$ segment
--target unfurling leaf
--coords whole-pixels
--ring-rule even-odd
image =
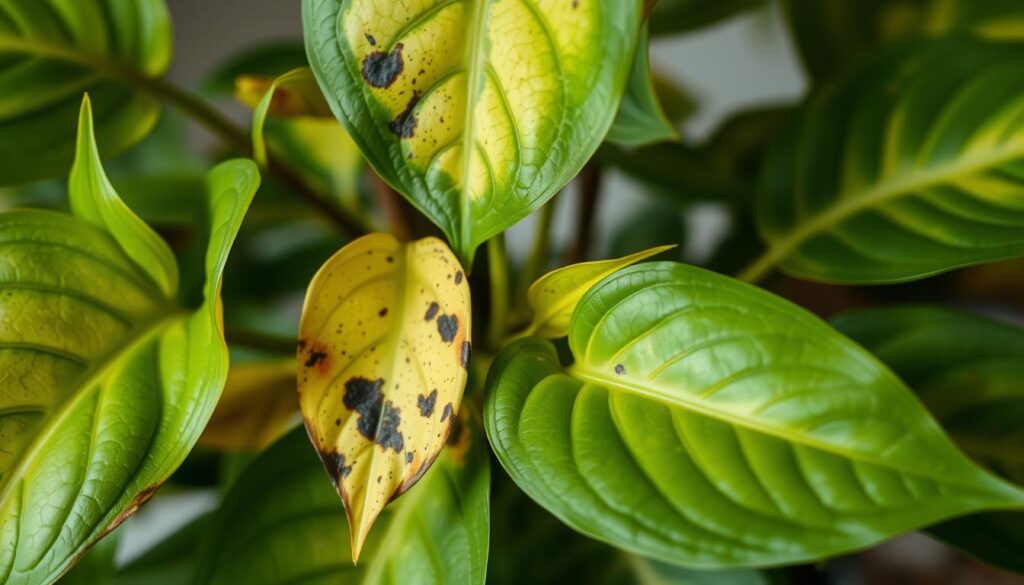
[[[607,135],[606,140],[622,146],[636,147],[661,142],[678,141],[680,137],[678,130],[669,118],[661,104],[649,58],[649,33],[645,27],[638,46],[629,82],[613,124]]]
[[[459,430],[414,491],[387,508],[370,535],[358,566],[352,566],[346,542],[350,540],[337,496],[323,478],[323,472],[301,428],[286,435],[250,465],[228,493],[201,542],[196,574],[185,582],[197,585],[234,585],[242,583],[300,583],[394,585],[484,585],[489,545],[490,463],[482,430],[478,430],[478,416],[460,418]]]
[[[638,554],[693,567],[738,567],[803,562],[866,547],[894,535],[972,511],[1024,506],[1024,492],[976,466],[958,450],[898,378],[864,350],[809,313],[765,291],[701,269],[670,263],[649,263],[621,270],[590,289],[573,314],[568,339],[575,363],[564,370],[551,342],[534,338],[519,340],[502,351],[489,374],[486,413],[488,435],[500,461],[523,490],[574,529]]]
[[[676,245],[666,245],[639,252],[617,259],[588,262],[564,267],[553,271],[543,276],[532,284],[528,292],[528,301],[533,313],[533,320],[523,335],[536,335],[548,338],[558,338],[566,336],[569,330],[569,322],[578,302],[589,289],[602,279],[619,270],[673,248]]]
[[[296,378],[296,366],[294,360],[254,362],[235,365],[230,368],[224,389],[214,412],[199,441],[200,446],[227,452],[259,452],[269,446],[286,431],[298,414],[298,403],[295,390]]]
[[[210,417],[227,373],[228,356],[219,315],[221,277],[228,252],[260,179],[251,161],[230,161],[215,168],[207,178],[205,284],[198,309],[177,305],[178,267],[167,245],[125,206],[110,187],[97,156],[88,99],[82,105],[77,159],[68,185],[73,216],[45,211],[14,211],[0,214],[0,427],[0,581],[9,585],[51,583],[93,544],[143,504],[183,461]]]
[[[432,237],[404,245],[388,234],[370,234],[347,245],[325,264],[310,285],[301,320],[298,353],[300,406],[310,435],[344,503],[351,530],[353,559],[357,558],[373,522],[388,502],[408,490],[429,468],[450,434],[466,383],[471,346],[470,290],[458,261],[444,243]]]
[[[812,99],[792,128],[785,130],[765,161],[757,213],[759,227],[770,248],[765,256],[745,277],[755,279],[775,263],[796,276],[833,282],[868,283],[906,281],[968,265],[1024,255],[1024,79],[1014,73],[1024,66],[1024,46],[989,43],[963,38],[900,44],[868,61],[853,74]]]
[[[148,134],[159,117],[159,102],[133,84],[132,78],[160,75],[170,64],[172,39],[169,15],[163,0],[102,0],[51,2],[35,0],[5,0],[0,9],[0,186],[65,174],[74,156],[75,145],[68,128],[73,128],[83,92],[89,91],[95,103],[96,137],[105,155],[111,156],[137,143]]]
[[[354,2],[350,0],[303,0],[305,39],[312,69],[336,115],[345,124],[375,170],[443,230],[466,265],[470,265],[476,247],[540,207],[576,175],[597,148],[611,124],[629,75],[641,27],[643,4],[640,0],[537,0],[453,2],[446,0],[416,0],[412,2]]]

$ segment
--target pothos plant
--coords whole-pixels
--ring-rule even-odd
[[[0,0],[0,182],[7,186],[0,226],[0,582],[275,583],[767,582],[791,579],[790,565],[818,563],[921,529],[998,568],[1024,572],[1024,438],[1024,330],[1012,322],[963,309],[982,300],[995,314],[1020,317],[1024,220],[1024,12],[1018,2],[966,0],[781,1],[782,9],[812,84],[806,101],[740,112],[703,143],[680,139],[676,129],[692,105],[683,91],[653,74],[647,57],[650,35],[682,34],[763,4],[755,0],[302,0],[304,44],[269,44],[219,66],[195,92],[163,79],[171,54],[170,21],[163,0]],[[219,504],[140,556],[115,561],[118,527],[169,480],[173,491],[219,486]],[[611,238],[592,227],[604,172],[621,169],[653,192],[654,200]],[[684,257],[682,213],[701,201],[728,211],[732,230],[707,260]],[[578,228],[567,251],[550,239],[555,197],[579,197]],[[182,113],[223,139],[223,148],[203,156],[190,153],[179,136]],[[504,232],[530,214],[537,214],[534,243],[524,262],[509,261]],[[231,93],[253,110],[251,132],[222,115],[214,103]]]

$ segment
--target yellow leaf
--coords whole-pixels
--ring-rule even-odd
[[[199,441],[202,446],[220,451],[235,452],[249,452],[262,451],[285,432],[298,411],[298,403],[295,391],[296,366],[293,360],[234,364],[230,369],[225,387],[211,419]]]
[[[675,245],[666,245],[639,252],[617,259],[580,263],[555,270],[543,276],[533,283],[528,292],[528,301],[533,313],[533,319],[530,326],[521,335],[536,335],[552,339],[566,336],[572,314],[578,302],[587,291],[600,280],[621,269],[675,247]]]
[[[300,324],[298,359],[298,382],[300,406],[309,434],[340,494],[349,521],[354,562],[372,525],[387,503],[408,490],[428,469],[448,438],[466,384],[471,341],[470,291],[460,265],[446,245],[435,237],[404,244],[387,234],[370,234],[347,245],[323,266],[310,285]]]

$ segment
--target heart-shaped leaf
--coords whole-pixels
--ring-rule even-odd
[[[680,137],[678,130],[668,116],[662,106],[658,94],[649,58],[649,32],[645,26],[636,53],[634,63],[626,91],[613,124],[607,135],[606,140],[624,146],[639,146],[668,141],[678,141]]]
[[[666,245],[642,251],[617,259],[587,262],[563,267],[546,274],[533,283],[528,291],[528,301],[534,317],[523,335],[536,335],[548,338],[559,338],[568,335],[570,318],[580,299],[590,288],[602,279],[621,269],[671,249],[675,245]]]
[[[144,138],[159,116],[159,105],[153,98],[138,89],[138,80],[164,72],[171,60],[171,24],[163,0],[100,0],[45,2],[37,0],[5,0],[0,19],[0,185],[65,174],[76,148],[68,129],[74,126],[82,93],[87,90],[93,97],[97,122],[97,138],[105,155],[111,156]]]
[[[249,466],[226,497],[201,545],[197,576],[190,582],[203,585],[249,583],[413,584],[484,584],[489,545],[489,461],[482,437],[471,424],[463,426],[414,491],[388,508],[380,517],[377,529],[371,534],[358,566],[353,566],[346,544],[349,540],[338,499],[324,478],[322,468],[309,448],[305,433],[300,428],[284,437]]]
[[[697,567],[752,566],[806,561],[866,547],[893,535],[971,511],[1024,505],[1024,492],[983,471],[962,455],[901,382],[872,356],[809,313],[769,293],[704,270],[672,263],[649,263],[621,270],[593,287],[579,303],[570,325],[569,343],[575,362],[564,371],[552,344],[532,337],[512,344],[499,354],[488,378],[486,420],[489,436],[500,461],[524,491],[576,530],[622,548],[665,561]]]
[[[995,321],[958,310],[926,306],[872,309],[852,312],[833,319],[835,326],[872,351],[907,382],[955,440],[967,453],[996,472],[1018,483],[1024,483],[1024,369],[1024,330],[1011,324]],[[1024,564],[1020,552],[1024,539],[1024,513],[983,513],[972,515],[935,526],[929,532],[980,559],[1005,569],[1024,573]]]
[[[219,402],[199,441],[199,445],[212,449],[229,452],[259,452],[266,448],[278,438],[297,420],[298,404],[295,390],[296,376],[296,366],[293,359],[282,361],[261,361],[238,364],[231,367]]]
[[[467,379],[471,344],[470,289],[457,260],[444,243],[432,237],[404,245],[388,234],[372,234],[352,242],[325,263],[310,285],[300,325],[298,356],[298,383],[301,410],[310,436],[344,503],[351,530],[353,559],[357,558],[372,524],[384,507],[417,482],[443,447],[455,421]]]
[[[878,55],[834,88],[816,95],[794,126],[784,131],[766,163],[758,210],[760,228],[770,247],[764,257],[744,275],[756,279],[775,264],[798,276],[826,281],[863,283],[905,281],[972,264],[1024,255],[1024,180],[1018,171],[1024,162],[1024,98],[1024,80],[1013,73],[1024,64],[1024,46],[988,43],[964,38],[901,45]]]
[[[597,148],[611,124],[629,76],[641,26],[642,0],[545,0],[483,1],[417,0],[410,3],[303,0],[304,33],[311,66],[335,114],[345,124],[375,170],[443,230],[466,265],[470,265],[476,247],[540,207],[576,175]]]
[[[0,377],[4,389],[0,404],[0,581],[8,584],[52,582],[95,542],[138,508],[184,460],[212,412],[227,373],[228,356],[219,320],[219,288],[226,257],[260,178],[250,161],[230,161],[219,166],[208,175],[206,278],[201,305],[195,310],[175,305],[177,268],[165,244],[118,200],[97,162],[88,101],[83,104],[78,156],[69,185],[70,204],[77,217],[45,211],[17,211],[0,214]]]

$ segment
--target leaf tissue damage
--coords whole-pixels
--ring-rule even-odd
[[[300,403],[308,431],[344,503],[351,527],[353,555],[355,559],[374,521],[387,503],[405,492],[427,471],[451,434],[468,374],[471,316],[468,284],[454,255],[440,240],[429,238],[405,245],[386,234],[371,234],[348,245],[326,263],[311,284],[303,312],[297,356]]]

